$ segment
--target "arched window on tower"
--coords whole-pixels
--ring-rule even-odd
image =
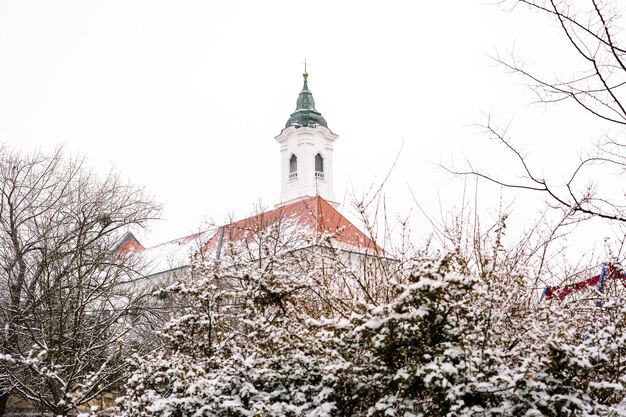
[[[297,156],[294,154],[292,154],[289,160],[289,181],[296,180],[297,178]]]
[[[319,152],[315,157],[315,178],[318,180],[323,180],[324,178],[324,160],[321,154]]]

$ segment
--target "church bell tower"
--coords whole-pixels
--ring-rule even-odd
[[[315,108],[315,103],[311,92],[308,87],[308,74],[305,67],[303,87],[299,94],[295,111],[288,120],[285,127],[275,139],[280,144],[281,170],[281,185],[280,206],[302,199],[313,197],[318,195],[334,206],[339,206],[335,198],[333,186],[333,143],[339,137],[329,130],[325,119]]]

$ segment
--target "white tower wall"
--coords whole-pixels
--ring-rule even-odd
[[[280,150],[281,164],[281,185],[280,206],[298,200],[318,195],[333,205],[337,206],[333,185],[333,143],[338,137],[327,128],[319,125],[314,127],[299,127],[291,126],[286,128],[275,138],[281,146]],[[315,173],[315,158],[318,153],[323,157],[323,176]],[[290,156],[294,154],[297,158],[297,175],[290,175]]]

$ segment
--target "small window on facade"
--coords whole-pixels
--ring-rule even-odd
[[[318,153],[315,157],[315,171],[320,172],[324,172],[324,164],[323,157]]]
[[[289,160],[289,180],[293,180],[297,179],[297,156],[294,154],[292,154]]]
[[[290,167],[290,173],[297,172],[297,157],[293,153],[289,161]]]
[[[323,180],[324,178],[324,162],[323,158],[319,152],[315,157],[315,178],[318,179]]]

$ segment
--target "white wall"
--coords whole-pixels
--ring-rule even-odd
[[[292,126],[284,129],[275,139],[280,143],[281,162],[281,185],[280,206],[298,199],[319,195],[327,201],[336,205],[333,183],[333,142],[339,137],[323,126],[296,128]],[[318,152],[324,157],[324,179],[315,179],[315,156]],[[298,157],[298,174],[297,179],[289,180],[289,159],[293,153]]]

